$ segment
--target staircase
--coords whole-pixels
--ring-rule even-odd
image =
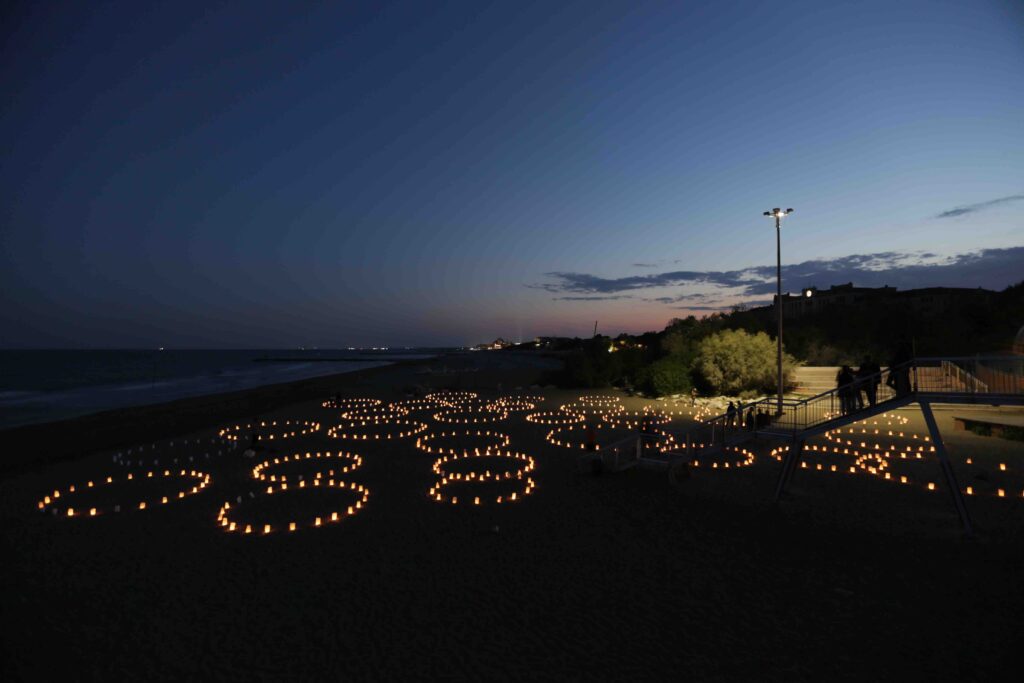
[[[866,386],[877,386],[876,402],[860,408],[842,400],[849,387],[833,388],[805,399],[785,398],[780,402],[775,398],[767,398],[751,404],[755,412],[765,412],[761,422],[752,429],[730,423],[729,415],[720,415],[689,431],[683,437],[687,443],[699,443],[704,451],[715,451],[755,436],[783,439],[790,442],[777,481],[775,497],[778,501],[801,456],[807,438],[913,403],[918,403],[929,429],[946,483],[967,534],[972,534],[972,527],[963,496],[948,458],[932,410],[932,403],[953,404],[1024,405],[1024,356],[1003,357],[983,357],[917,358],[853,383],[853,391],[858,392]],[[667,453],[669,468],[687,462],[695,453],[695,449]],[[811,378],[822,382],[827,368],[815,368]]]
[[[836,377],[840,369],[836,366],[803,366],[797,368],[794,373],[794,379],[795,387],[792,394],[800,396],[815,396],[829,391],[836,387]]]

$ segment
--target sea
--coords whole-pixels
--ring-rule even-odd
[[[0,350],[0,429],[68,418],[106,410],[159,403],[187,397],[228,392],[387,365],[403,359],[429,358],[444,353],[444,349],[381,349],[217,350]]]

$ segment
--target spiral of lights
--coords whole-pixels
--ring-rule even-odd
[[[300,480],[297,485],[289,486],[287,482],[281,481],[277,487],[268,486],[264,494],[269,496],[321,489],[334,489],[354,492],[359,499],[353,505],[347,506],[342,510],[331,511],[323,515],[300,521],[291,521],[276,528],[269,522],[243,524],[230,518],[234,509],[231,503],[226,501],[219,510],[216,519],[218,525],[226,532],[239,532],[244,535],[256,533],[260,535],[268,535],[276,530],[294,532],[302,528],[318,528],[332,523],[336,523],[347,517],[355,515],[366,506],[371,492],[363,485],[339,480],[318,478],[309,481],[308,486],[306,480]]]
[[[418,437],[415,444],[417,448],[429,454],[452,455],[465,455],[475,453],[494,451],[509,445],[511,440],[507,434],[488,430],[476,430],[468,429],[459,431],[427,433]],[[488,443],[481,447],[466,447],[446,446],[436,442],[440,440],[453,438],[462,439],[468,437],[488,439]]]
[[[606,434],[612,431],[625,432],[634,431],[620,426],[602,422],[592,425],[595,431],[595,440],[593,444],[588,444],[590,424],[572,424],[554,428],[544,438],[553,445],[564,448],[585,450],[590,446],[596,451],[601,450],[601,445],[597,441],[597,437],[601,432]],[[645,433],[646,435],[660,437],[658,444],[650,446],[660,451],[677,450],[674,439],[671,433],[652,424]],[[580,436],[582,441],[575,438]]]
[[[689,465],[696,468],[700,467],[714,469],[736,469],[746,467],[753,465],[756,460],[755,455],[752,451],[738,446],[725,446],[720,453],[713,456],[709,456],[705,459],[695,458],[690,461]]]
[[[432,416],[438,422],[452,424],[484,424],[500,422],[506,420],[509,415],[505,410],[484,408],[456,408],[439,411]]]
[[[335,452],[297,453],[268,459],[256,465],[252,470],[252,477],[260,481],[283,482],[289,481],[287,475],[270,472],[276,467],[298,463],[321,464],[328,468],[325,473],[318,471],[312,475],[314,479],[322,479],[325,475],[331,479],[337,474],[344,474],[358,469],[362,464],[362,457],[357,454],[339,451]],[[330,461],[337,462],[337,465],[332,465]]]
[[[584,423],[588,418],[584,415],[570,413],[559,410],[560,411],[546,411],[531,413],[524,418],[529,422],[541,425],[568,425]]]
[[[209,437],[208,438],[176,439],[165,442],[155,442],[118,451],[112,455],[112,460],[115,464],[125,467],[159,467],[161,456],[168,464],[175,465],[186,462],[185,452],[172,456],[165,452],[169,449],[188,451],[192,449],[198,450],[206,446],[202,456],[204,460],[210,460],[211,456],[220,456],[234,450],[238,447],[238,443],[233,441],[226,442],[220,437]],[[200,457],[198,452],[188,454],[187,461],[193,462]]]
[[[175,478],[185,480],[185,487],[168,496],[155,497],[151,500],[144,499],[126,506],[124,510],[141,510],[169,503],[199,493],[209,485],[212,480],[209,474],[198,470],[179,470],[148,471],[143,475],[136,476],[131,471],[122,478],[111,475],[98,482],[89,481],[83,486],[72,485],[63,491],[56,489],[38,501],[37,506],[40,511],[50,511],[54,516],[73,517],[96,517],[108,512],[121,513],[121,504],[115,504],[109,511],[99,507],[90,507],[76,510],[73,506],[62,504],[73,494],[123,482]]]
[[[575,402],[561,405],[558,409],[564,412],[577,415],[585,415],[599,417],[613,413],[624,412],[625,408],[620,404],[614,403],[605,405],[594,403],[587,403]]]
[[[366,421],[381,418],[403,417],[408,415],[409,411],[406,407],[390,405],[384,405],[356,408],[343,412],[340,417],[344,421],[352,422],[359,421]]]
[[[444,408],[449,407],[449,405],[436,400],[427,398],[419,399],[405,399],[392,402],[388,405],[398,410],[404,410],[408,413],[423,411],[433,411]]]
[[[488,451],[479,453],[455,454],[444,455],[433,464],[433,472],[442,478],[428,490],[428,496],[435,502],[455,505],[464,504],[477,506],[489,503],[501,504],[518,502],[533,492],[537,484],[528,474],[536,468],[534,458],[524,454],[507,451]],[[496,482],[515,482],[523,488],[500,495],[466,495],[461,498],[454,494],[448,493],[447,489],[456,484],[484,484]],[[510,460],[518,469],[492,472],[488,461]],[[482,466],[484,470],[474,469],[468,472],[455,472],[449,467],[459,462],[467,462]]]
[[[620,404],[621,400],[618,396],[610,395],[584,395],[577,398],[576,402],[581,404],[598,407],[609,407]]]
[[[434,400],[449,406],[478,399],[478,394],[470,391],[452,390],[443,390],[430,393],[425,396],[426,399]]]
[[[497,450],[474,453],[461,453],[444,455],[436,460],[432,467],[433,472],[442,479],[442,483],[446,484],[448,480],[453,481],[476,482],[499,481],[511,479],[520,479],[526,474],[535,470],[536,466],[535,459],[527,454]],[[486,464],[486,460],[503,460],[512,462],[520,465],[519,469],[492,472]],[[485,467],[484,471],[472,470],[468,472],[453,471],[447,467],[449,463],[453,463],[468,462],[481,465]]]
[[[907,474],[894,473],[892,466],[901,461],[919,461],[936,451],[928,436],[898,430],[910,422],[908,417],[887,413],[873,420],[858,421],[849,427],[832,430],[821,435],[828,444],[805,444],[800,466],[801,470],[851,475],[865,473],[885,481],[935,492],[938,487],[935,481],[917,481]],[[988,497],[1006,498],[1016,494],[1004,486],[994,486]],[[779,461],[789,449],[789,445],[772,449],[769,455]],[[961,489],[968,496],[983,495],[970,484]],[[899,445],[894,442],[886,442],[888,438],[910,440],[911,444]],[[999,472],[1009,471],[1005,463],[998,463]],[[973,459],[967,456],[966,464],[973,465]],[[1018,497],[1024,498],[1024,489]]]
[[[386,440],[406,438],[419,434],[429,429],[426,423],[413,420],[391,419],[370,419],[343,423],[329,428],[327,432],[328,437],[349,440]],[[394,430],[383,433],[379,432],[375,428],[389,425]]]
[[[652,411],[643,410],[639,411],[624,411],[608,413],[601,416],[601,419],[613,426],[630,429],[640,429],[645,426],[652,426],[669,424],[672,420],[671,416]]]
[[[220,438],[230,441],[237,441],[248,433],[254,433],[257,441],[264,441],[281,440],[313,433],[319,430],[321,426],[319,422],[296,420],[272,420],[225,427],[218,431]],[[265,430],[274,430],[267,433],[256,433],[256,429]]]
[[[486,404],[493,409],[503,410],[509,412],[523,412],[535,410],[537,406],[536,402],[522,398],[500,398]]]
[[[374,398],[362,398],[358,397],[350,398],[337,398],[333,397],[326,400],[321,404],[323,408],[345,411],[360,408],[367,408],[382,405],[382,400]]]
[[[683,418],[687,419],[691,419],[697,422],[703,422],[717,414],[706,405],[699,406],[694,409],[671,409],[659,404],[644,406],[643,410],[667,416],[673,419]]]

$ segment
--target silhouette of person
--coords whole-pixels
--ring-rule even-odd
[[[890,363],[887,385],[893,389],[898,397],[911,392],[910,372],[913,364],[913,359],[909,345],[904,341],[899,346]]]
[[[843,365],[837,375],[836,380],[840,405],[840,410],[842,415],[847,415],[853,412],[854,407],[853,392],[853,385],[854,375],[851,369],[848,365]]]
[[[877,391],[880,380],[880,367],[870,356],[866,356],[863,361],[857,373],[859,384],[859,392],[864,392],[867,398],[868,405],[873,407],[876,403],[877,399]]]
[[[734,426],[736,423],[737,408],[735,404],[731,401],[730,401],[727,408],[726,415],[726,423],[730,426]]]

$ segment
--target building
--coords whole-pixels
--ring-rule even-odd
[[[885,286],[879,288],[855,287],[851,284],[835,285],[824,291],[814,287],[806,288],[798,295],[782,294],[783,318],[796,318],[841,306],[856,306],[878,304],[898,304],[921,315],[939,315],[953,307],[969,304],[988,304],[997,293],[984,289],[935,287],[901,291],[895,287]]]
[[[512,344],[499,337],[495,341],[488,343],[483,343],[473,347],[473,350],[500,350],[512,346]]]

